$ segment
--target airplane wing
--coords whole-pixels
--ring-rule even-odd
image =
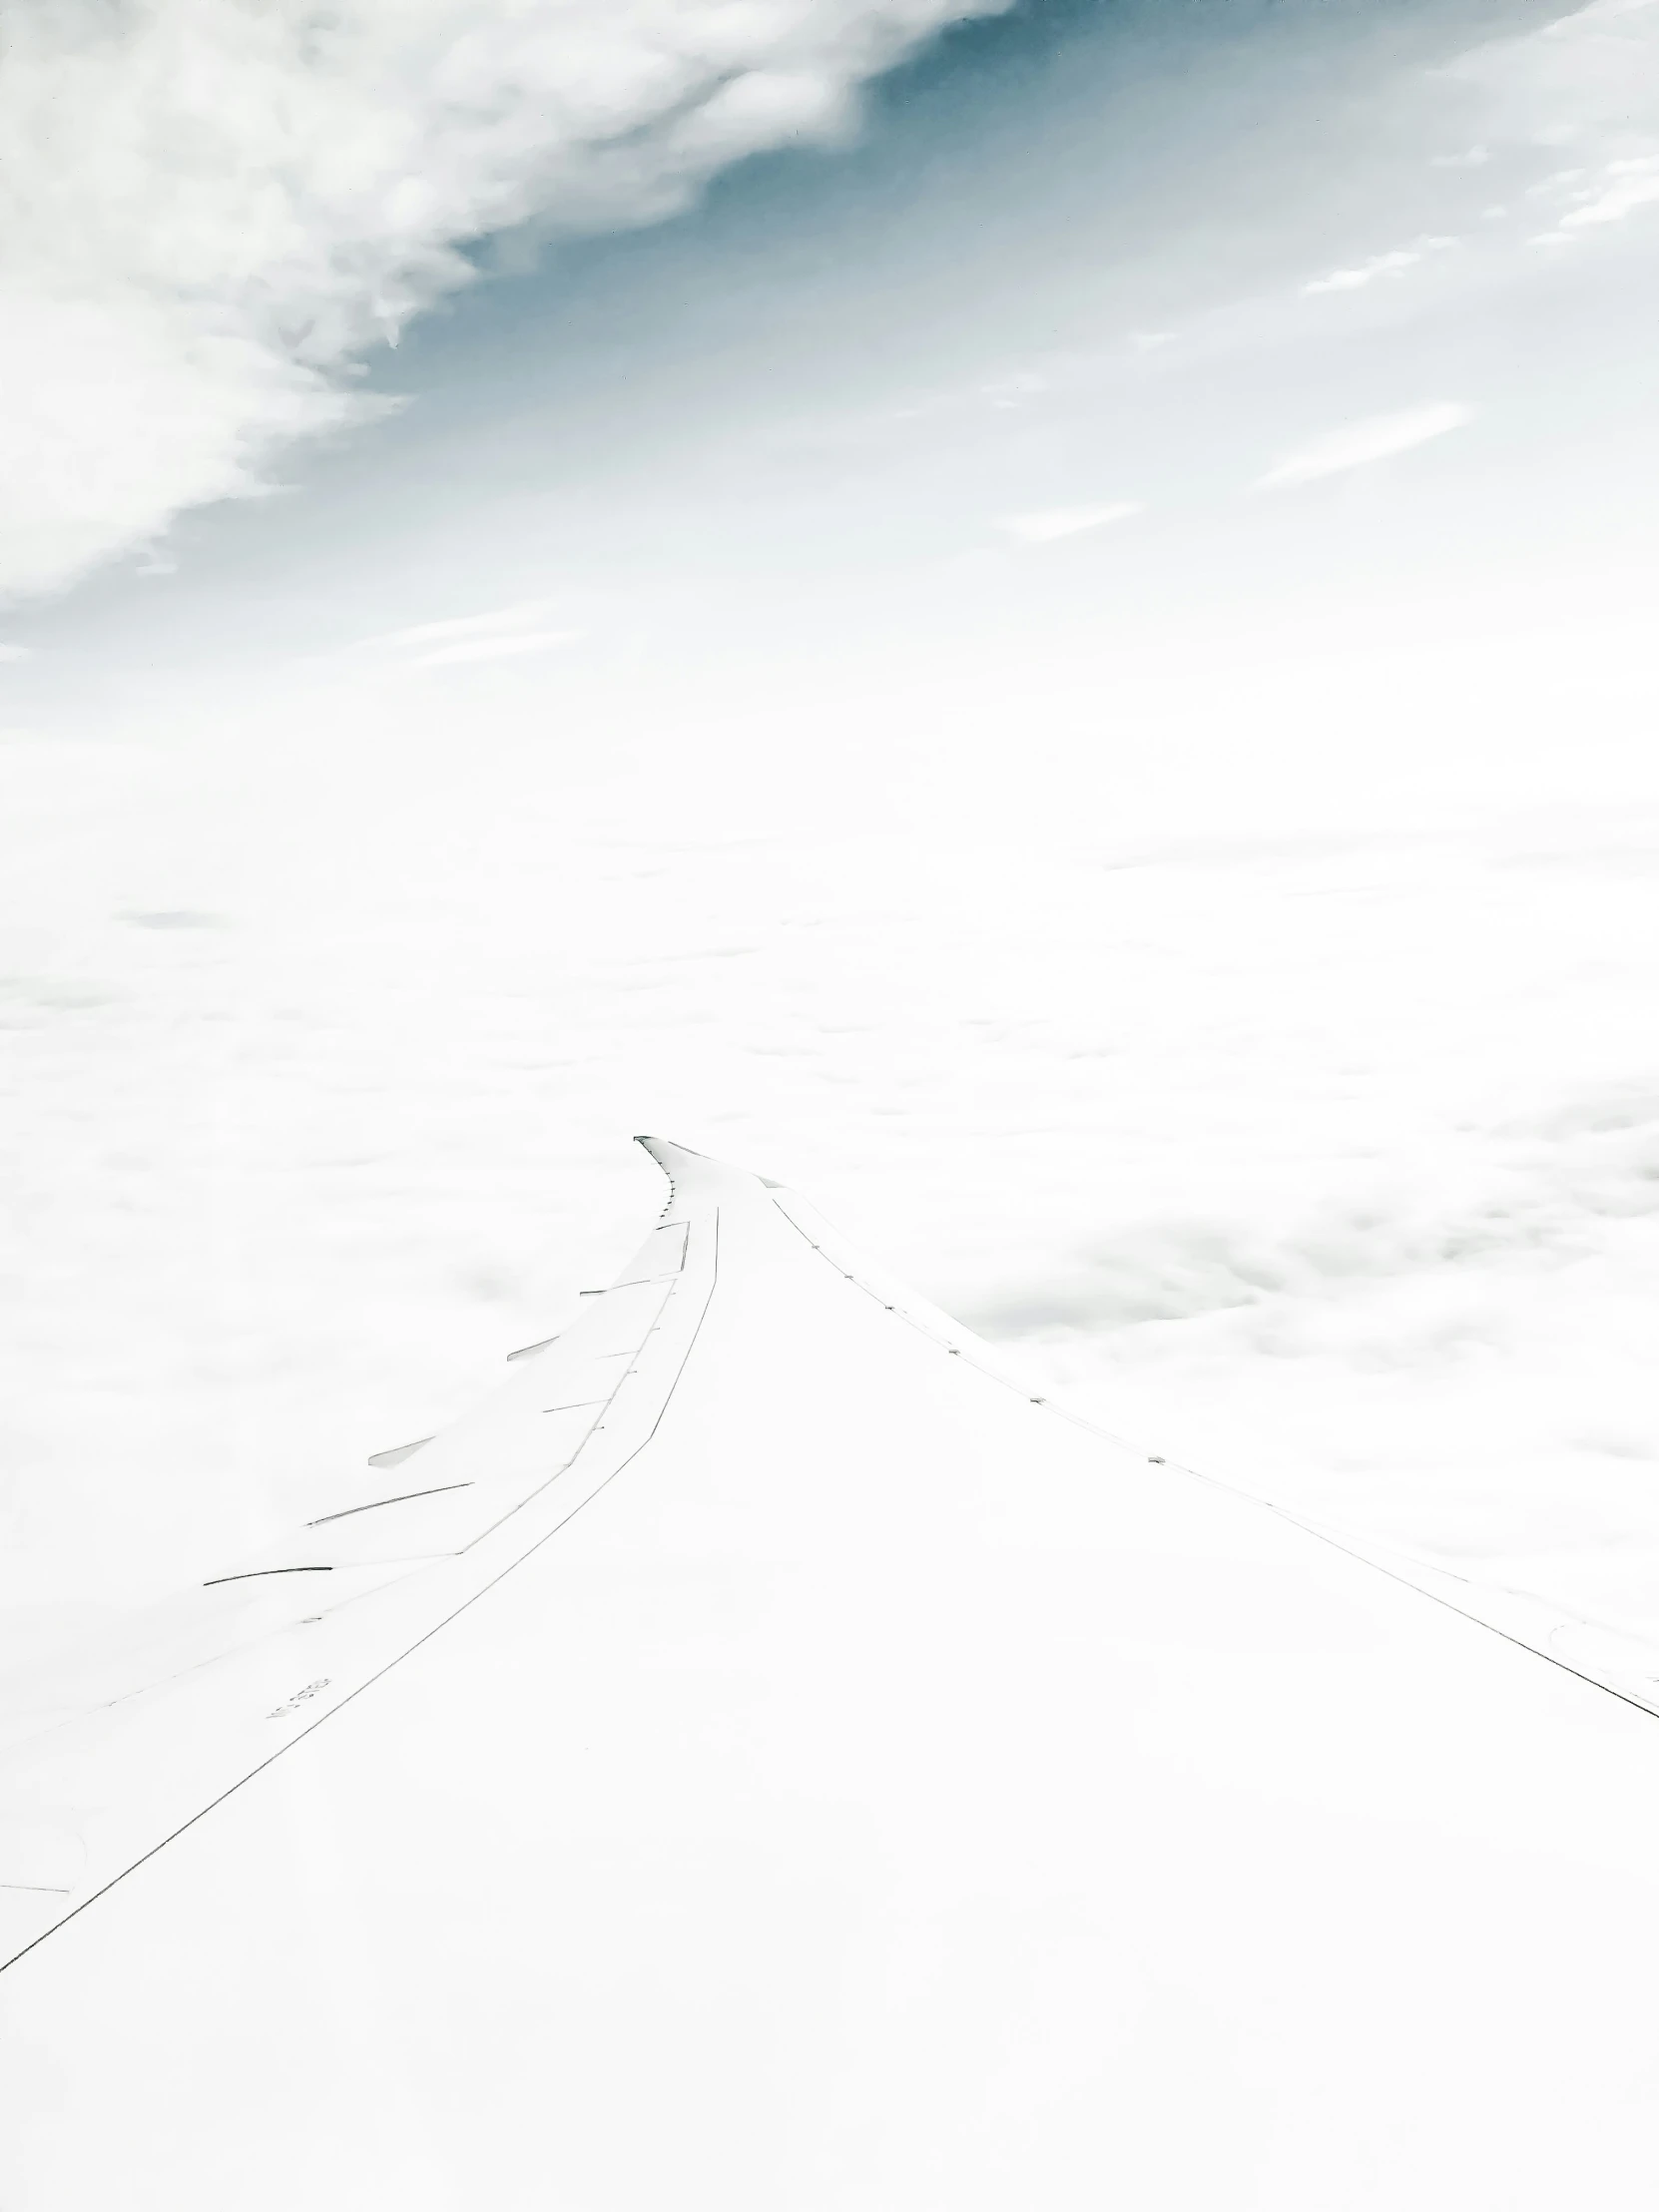
[[[0,1702],[0,2204],[10,2212],[493,2211],[981,2212],[1122,2205],[1129,2212],[1650,2210],[1659,2182],[1659,1661],[1525,1600],[1376,1554],[1121,1445],[1056,1412],[967,1332],[860,1261],[790,1191],[646,1139],[673,1184],[663,1222],[563,1335],[515,1356],[506,1385],[444,1433],[382,1455],[383,1500],[330,1515],[156,1612],[150,1632]]]

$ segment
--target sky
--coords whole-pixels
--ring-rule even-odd
[[[1659,1638],[1659,1423],[1650,1371],[1659,1253],[1659,751],[1655,751],[1652,288],[1659,228],[1659,4],[1403,0],[1087,0],[968,10],[937,0],[411,0],[397,7],[20,1],[0,47],[7,394],[0,437],[0,927],[8,1177],[0,1590],[19,1625],[172,1587],[372,1480],[363,1458],[450,1418],[630,1251],[659,1196],[628,1135],[650,1129],[797,1184],[863,1245],[1119,1431],[1303,1509]]]

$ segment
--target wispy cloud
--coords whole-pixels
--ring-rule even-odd
[[[30,649],[14,643],[0,642],[0,665],[19,662],[30,657]]]
[[[477,639],[544,626],[556,610],[556,602],[539,600],[516,603],[480,614],[438,620],[393,631],[361,641],[364,646],[416,648],[441,645],[456,640]]]
[[[579,641],[581,631],[555,622],[556,602],[529,600],[479,614],[442,619],[362,639],[353,650],[384,656],[400,668],[420,669],[521,657],[563,648]]]
[[[513,658],[555,650],[576,643],[581,633],[573,630],[543,630],[506,636],[486,637],[460,642],[420,654],[411,665],[421,668]]]
[[[1570,149],[1580,165],[1579,171],[1558,173],[1559,179],[1616,171],[1625,161],[1641,166],[1659,147],[1659,7],[1653,0],[1598,0],[1528,32],[1487,42],[1450,64],[1442,74],[1477,89],[1485,105],[1483,143]]]
[[[1563,219],[1563,228],[1578,228],[1617,222],[1639,209],[1659,201],[1659,154],[1614,161],[1607,166],[1595,195]]]
[[[1615,159],[1588,176],[1583,170],[1562,173],[1561,194],[1570,203],[1551,230],[1539,235],[1535,243],[1557,243],[1588,229],[1620,223],[1639,210],[1659,203],[1659,153]]]
[[[1139,502],[1118,501],[1109,503],[1028,512],[1003,518],[999,526],[1005,533],[1021,543],[1041,544],[1091,531],[1126,520],[1143,511]]]
[[[1302,287],[1303,293],[1311,295],[1352,290],[1364,287],[1380,277],[1398,273],[1419,264],[1431,255],[1451,248],[1456,241],[1442,235],[1418,238],[1410,246],[1382,253],[1356,265],[1339,269],[1305,283]]]
[[[1441,402],[1356,421],[1320,436],[1280,458],[1256,483],[1257,490],[1292,486],[1375,463],[1406,451],[1471,421],[1474,409],[1456,402]]]
[[[375,409],[347,381],[352,362],[476,273],[466,243],[530,222],[570,230],[628,226],[674,213],[721,167],[770,146],[836,139],[850,128],[856,87],[947,23],[1002,8],[1008,0],[426,0],[417,8],[366,0],[266,0],[257,8],[162,0],[127,9],[12,0],[0,86],[0,227],[6,234],[7,408],[0,422],[0,592],[56,589],[117,552],[149,543],[184,507],[261,490],[270,458],[289,441],[358,421]]]

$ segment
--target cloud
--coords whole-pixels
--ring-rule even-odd
[[[459,642],[420,655],[412,665],[421,668],[519,657],[565,647],[577,641],[581,633],[573,630],[546,630]]]
[[[1299,484],[1373,463],[1405,451],[1469,422],[1474,410],[1456,402],[1440,402],[1395,413],[1370,417],[1331,431],[1281,458],[1257,482],[1255,489],[1267,489]]]
[[[1659,202],[1659,153],[1612,160],[1587,177],[1583,171],[1565,172],[1556,187],[1570,203],[1552,231],[1540,234],[1534,243],[1560,243],[1583,229],[1619,223],[1638,210]]]
[[[1659,7],[1654,0],[1600,0],[1526,33],[1483,43],[1448,65],[1440,74],[1476,89],[1483,99],[1483,143],[1577,148],[1604,161],[1651,152],[1659,123]]]
[[[1659,0],[1600,0],[1521,35],[1486,42],[1454,60],[1439,74],[1472,90],[1480,100],[1482,154],[1493,143],[1534,156],[1542,149],[1571,159],[1528,188],[1527,198],[1554,204],[1559,211],[1550,227],[1529,240],[1534,246],[1561,247],[1659,202]],[[1440,157],[1437,166],[1450,166],[1454,157]]]
[[[30,657],[30,648],[12,643],[0,642],[0,665],[19,662]]]
[[[480,0],[385,6],[382,0],[151,0],[142,8],[93,7],[76,0],[13,0],[0,79],[0,222],[11,242],[0,290],[10,358],[0,436],[0,593],[58,589],[116,553],[146,546],[187,506],[267,489],[272,460],[290,441],[340,429],[386,407],[350,387],[354,361],[476,274],[467,244],[527,223],[571,231],[635,225],[673,214],[720,168],[762,149],[844,136],[858,85],[946,23],[1000,9],[1007,0]]]
[[[1433,236],[1420,238],[1409,247],[1384,252],[1355,266],[1341,269],[1306,282],[1302,287],[1303,293],[1311,295],[1361,288],[1381,276],[1396,273],[1420,263],[1430,254],[1450,248],[1455,242],[1447,237]]]
[[[1563,229],[1619,222],[1638,208],[1659,201],[1659,155],[1618,160],[1607,165],[1594,193],[1561,220]]]
[[[438,620],[371,637],[359,642],[363,647],[415,647],[444,644],[449,641],[489,637],[542,625],[555,611],[556,602],[532,601],[517,603],[481,614]]]
[[[1019,542],[1031,544],[1045,543],[1090,531],[1127,519],[1143,511],[1139,503],[1119,501],[1098,505],[1038,511],[1003,518],[999,527]]]
[[[515,658],[562,648],[578,641],[581,631],[549,621],[557,611],[555,602],[531,600],[484,613],[429,622],[360,640],[354,650],[389,656],[398,666],[416,669]]]

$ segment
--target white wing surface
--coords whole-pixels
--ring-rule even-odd
[[[564,1335],[517,1358],[503,1389],[444,1434],[382,1456],[385,1501],[326,1518],[158,1613],[152,1637],[11,1698],[0,1727],[0,2205],[8,2212],[1073,2212],[1650,2211],[1659,2193],[1659,1756],[1647,1655],[1571,1642],[1571,1624],[1394,1561],[1382,1568],[1251,1501],[1113,1445],[1042,1405],[972,1337],[857,1262],[789,1192],[654,1141],[675,1187],[663,1224]]]

